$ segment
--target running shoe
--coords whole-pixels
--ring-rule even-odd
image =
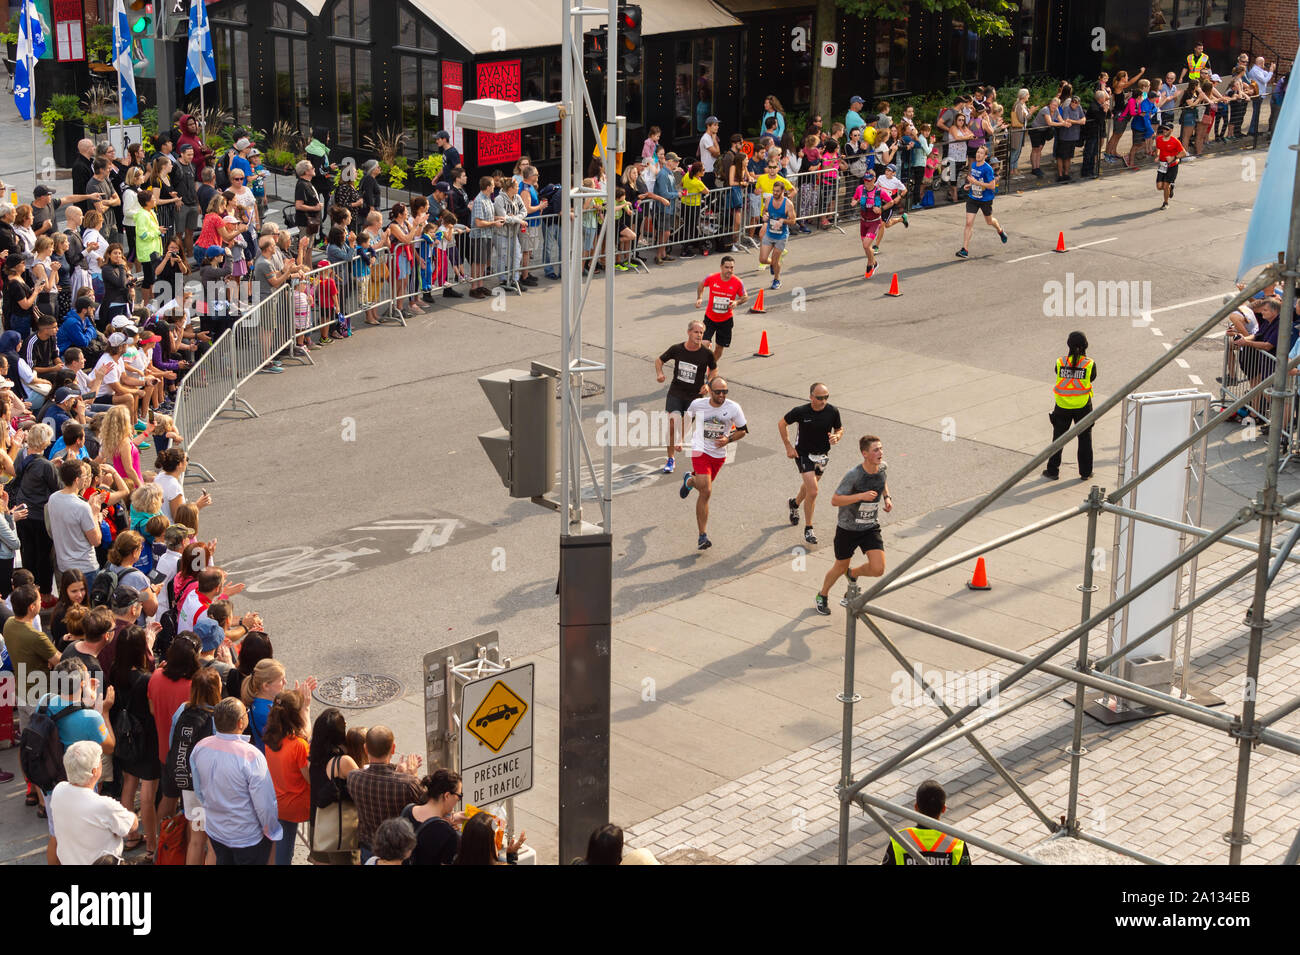
[[[614,267],[616,271],[621,272],[626,272],[630,269],[626,264],[622,263],[615,263]]]
[[[779,290],[781,286],[781,283],[779,279],[774,279],[770,286],[770,290]]]
[[[1041,476],[1048,480],[1059,480],[1059,473],[1055,472],[1052,472],[1048,470],[1044,470],[1041,474]]]
[[[901,218],[902,223],[905,228],[910,228],[908,214],[906,213],[902,213]]]
[[[1161,212],[1162,211],[1167,210],[1168,206],[1168,202],[1164,202],[1160,208],[1159,206]]]
[[[675,469],[675,457],[668,457],[665,465],[663,468],[663,473],[673,473]]]
[[[824,595],[817,593],[815,600],[815,609],[818,614],[826,616],[832,615],[828,605],[828,598]]]
[[[261,369],[259,373],[280,374],[284,372],[284,368],[273,365],[268,365]]]
[[[957,257],[968,258],[969,256],[968,250],[965,248],[961,248],[956,254]]]
[[[792,526],[797,525],[799,520],[799,506],[795,498],[788,499],[789,519]]]
[[[805,527],[804,534],[804,541],[810,544],[815,545],[819,542],[813,532],[813,528],[809,526],[810,527]]]
[[[705,550],[711,547],[713,545],[706,534],[700,534],[697,541],[697,550]]]
[[[682,486],[679,491],[679,495],[683,500],[688,497],[691,489],[689,482],[693,475],[690,471],[683,478]]]
[[[740,246],[736,244],[733,244],[728,247],[727,251],[731,253],[738,253],[741,251]]]
[[[811,234],[811,229],[804,225],[799,225],[798,231],[802,234]]]
[[[879,254],[880,250],[879,246],[878,245],[874,245],[873,244],[872,249],[873,254]]]
[[[1008,241],[1008,237],[1004,230],[998,233],[1003,244],[1006,244]]]
[[[876,266],[872,266],[865,269],[864,279],[868,280],[872,278],[876,271]]]

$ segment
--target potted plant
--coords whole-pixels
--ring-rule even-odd
[[[96,24],[89,27],[87,31],[86,50],[92,61],[106,64],[111,62],[113,42],[112,28],[105,24]]]
[[[270,170],[279,174],[290,174],[299,157],[298,153],[288,149],[269,148],[265,152],[263,157],[265,166]]]
[[[86,128],[77,96],[72,94],[55,94],[41,117],[41,122],[47,144],[52,145],[52,153],[58,167],[69,168],[77,156],[76,143],[85,136]]]
[[[3,40],[6,46],[6,52],[7,58],[10,63],[16,63],[16,51],[18,37],[19,23],[18,25],[19,17],[18,12],[14,11],[11,16],[7,30],[0,36]]]

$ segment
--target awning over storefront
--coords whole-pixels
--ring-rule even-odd
[[[560,45],[562,37],[561,0],[477,0],[469,14],[464,0],[409,0],[411,6],[422,13],[474,55]],[[643,36],[742,26],[741,22],[710,0],[649,0],[642,4]],[[604,20],[599,17],[587,17],[584,29],[604,25]],[[305,6],[322,0],[297,0]],[[592,5],[599,5],[601,0],[593,0]]]

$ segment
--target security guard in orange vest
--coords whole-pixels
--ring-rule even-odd
[[[1202,42],[1197,42],[1194,47],[1194,52],[1186,57],[1186,63],[1179,80],[1180,85],[1184,77],[1193,82],[1199,82],[1202,77],[1210,75],[1208,56],[1203,52],[1204,46]]]
[[[1082,331],[1072,331],[1067,340],[1068,355],[1056,360],[1055,407],[1049,416],[1053,429],[1053,441],[1065,434],[1074,424],[1093,411],[1092,400],[1093,386],[1096,376],[1096,363],[1085,355],[1089,343]],[[1088,480],[1093,476],[1092,427],[1079,434],[1077,456],[1080,480]],[[1042,476],[1050,480],[1058,480],[1063,448],[1052,455]]]
[[[915,827],[909,827],[899,832],[932,865],[971,865],[970,854],[964,842],[934,829]],[[927,780],[918,788],[914,809],[938,821],[946,809],[946,794],[943,788],[936,780]],[[883,865],[914,865],[919,863],[893,838],[882,862]]]

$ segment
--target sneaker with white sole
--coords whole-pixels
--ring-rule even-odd
[[[799,510],[799,506],[795,498],[788,499],[789,519],[792,526],[796,526],[800,520]]]
[[[675,457],[668,457],[665,465],[662,470],[663,473],[673,473],[675,468]]]
[[[818,614],[826,616],[832,615],[828,603],[828,598],[824,595],[818,593],[815,598],[815,609]]]

